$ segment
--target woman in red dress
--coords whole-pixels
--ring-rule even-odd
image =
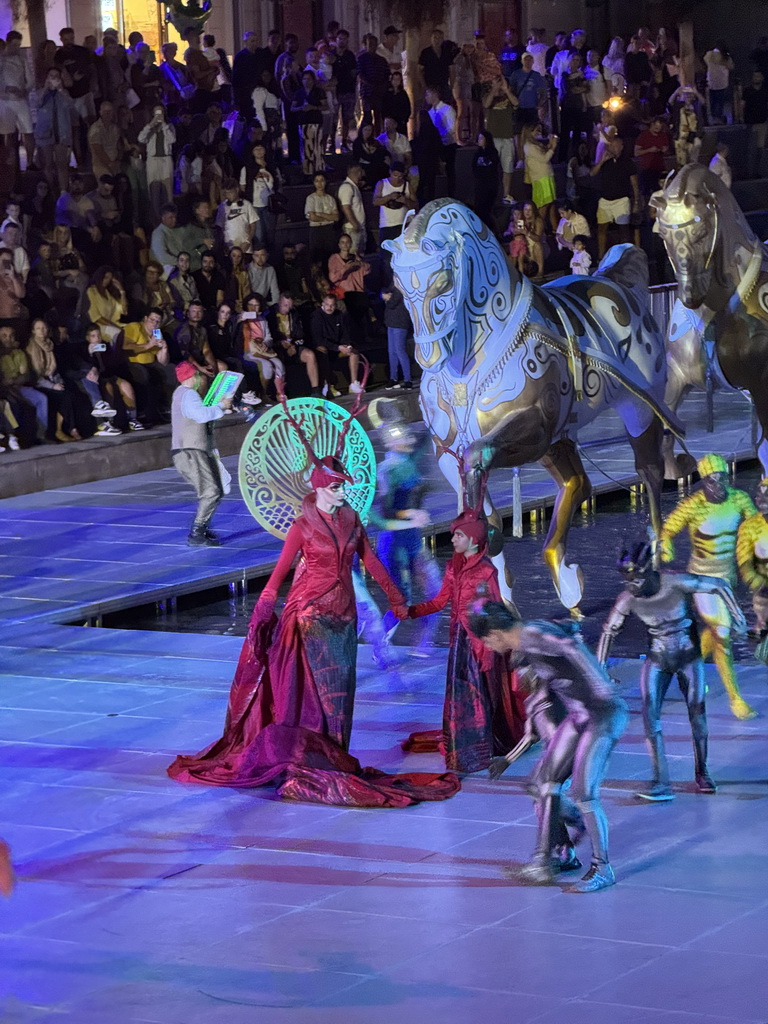
[[[457,778],[450,775],[390,776],[364,768],[347,753],[351,731],[356,680],[357,618],[351,567],[356,554],[384,591],[395,614],[406,616],[405,600],[374,553],[358,515],[345,501],[345,485],[353,481],[337,458],[330,456],[316,462],[310,480],[313,491],[303,501],[302,513],[288,531],[283,552],[255,608],[234,679],[223,737],[196,757],[177,757],[168,772],[176,780],[249,788],[280,778],[280,796],[356,806],[402,806],[424,799],[444,799],[460,788]],[[273,613],[278,591],[298,555],[300,559],[278,624]]]

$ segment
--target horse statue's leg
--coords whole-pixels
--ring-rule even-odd
[[[692,474],[695,468],[695,460],[687,453],[675,454],[675,436],[668,430],[664,432],[662,447],[662,454],[664,466],[664,480],[679,480]],[[665,403],[670,410],[676,413],[679,406],[683,400],[692,389],[692,385],[687,385],[674,389],[668,386],[665,398]]]
[[[665,405],[676,413],[681,403],[692,389],[706,390],[707,362],[702,333],[690,323],[691,312],[685,309],[678,299],[673,309],[665,344],[666,352],[667,380],[664,398]],[[685,452],[675,456],[675,437],[667,431],[663,441],[664,479],[677,480],[690,475],[695,468],[695,460]]]
[[[469,459],[466,477],[466,494],[457,462],[450,454],[444,454],[438,458],[438,465],[447,481],[457,493],[457,511],[460,512],[465,498],[473,506],[480,494],[480,486],[484,491],[483,508],[488,519],[489,529],[489,539],[488,554],[498,572],[500,590],[503,600],[511,606],[515,607],[512,592],[514,577],[504,557],[503,550],[503,519],[496,509],[485,485],[487,478],[487,471],[482,463],[477,457]]]
[[[574,441],[562,438],[552,445],[540,462],[559,486],[543,554],[543,558],[549,569],[559,597],[564,606],[570,609],[573,617],[580,617],[578,606],[583,596],[583,576],[580,566],[565,562],[567,540],[574,512],[592,494],[592,486],[584,468]]]
[[[517,610],[512,594],[514,576],[504,556],[503,518],[496,508],[487,489],[488,472],[483,463],[482,454],[470,450],[466,475],[466,499],[469,507],[477,507],[482,497],[482,506],[488,521],[488,555],[497,569],[502,597],[516,612]]]

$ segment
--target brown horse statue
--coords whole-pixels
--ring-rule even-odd
[[[757,453],[768,474],[768,257],[768,249],[752,232],[730,189],[703,165],[689,163],[667,181],[663,189],[652,197],[659,231],[678,279],[678,300],[673,308],[666,342],[668,374],[665,402],[675,411],[689,390],[707,390],[709,386],[747,391],[751,397],[762,430]],[[672,478],[680,475],[680,466],[672,456],[673,438],[669,438],[665,453],[665,474]]]

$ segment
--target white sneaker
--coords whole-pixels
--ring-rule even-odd
[[[513,196],[509,195],[505,195],[502,200],[502,203],[508,205],[515,205],[517,201]]]
[[[102,400],[96,403],[93,408],[91,415],[95,417],[112,417],[116,415],[116,410],[110,407],[107,402]]]
[[[102,422],[98,427],[93,437],[117,436],[122,434],[120,429],[107,422]]]
[[[241,399],[241,402],[246,405],[255,406],[262,404],[262,399],[256,395],[251,391],[244,393]]]
[[[357,381],[353,381],[349,387],[349,392],[355,394],[359,394],[363,392],[363,388],[361,384]]]
[[[18,439],[15,435],[9,435],[7,438],[7,443],[9,450],[16,451],[20,450],[20,445]]]
[[[130,431],[143,431],[145,428],[141,422],[137,420],[131,420],[128,425]]]

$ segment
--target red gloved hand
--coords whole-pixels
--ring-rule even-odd
[[[407,619],[409,616],[409,610],[407,606],[403,605],[395,605],[391,609],[396,618],[401,621]]]

